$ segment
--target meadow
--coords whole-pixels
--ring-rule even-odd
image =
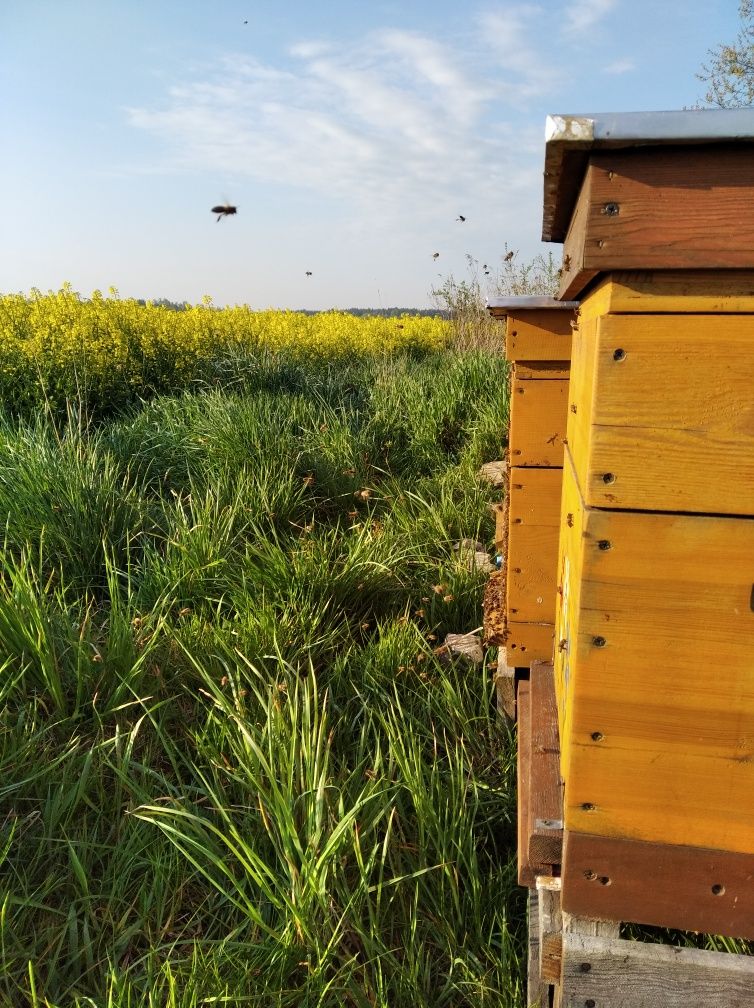
[[[449,661],[438,650],[446,634],[479,627],[484,575],[471,569],[456,544],[465,537],[493,546],[489,503],[500,493],[477,478],[481,463],[501,457],[507,423],[507,364],[495,350],[458,350],[442,319],[355,319],[336,312],[314,317],[202,306],[179,312],[98,295],[84,301],[69,289],[0,298],[0,509],[4,517],[0,587],[0,1003],[10,1005],[171,1008],[210,1005],[496,1008],[521,1004],[525,908],[515,881],[515,746],[494,710],[489,651],[482,666]]]

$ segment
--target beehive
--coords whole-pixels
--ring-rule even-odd
[[[564,798],[563,908],[574,914],[752,937],[754,930],[754,395],[754,112],[714,112],[557,119],[546,159],[545,239],[565,241],[562,296],[582,298],[573,347],[558,562],[555,667]]]
[[[502,638],[511,664],[522,665],[553,659],[556,567],[563,457],[568,405],[568,379],[572,329],[576,305],[539,297],[514,297],[489,301],[490,313],[506,321],[506,355],[512,363],[511,377],[508,482],[505,505],[496,537],[503,548],[505,589]]]

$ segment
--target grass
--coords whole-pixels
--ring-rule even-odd
[[[0,1004],[58,1007],[227,1006],[512,1006],[522,1004],[523,899],[515,884],[514,743],[493,712],[489,668],[446,664],[434,652],[446,632],[468,631],[479,624],[482,577],[466,568],[452,545],[463,537],[492,543],[491,491],[475,478],[481,462],[500,456],[506,424],[505,364],[496,354],[413,351],[305,365],[292,354],[233,350],[206,366],[195,390],[152,400],[118,416],[87,423],[76,409],[0,423],[0,503],[5,519],[0,588]]]

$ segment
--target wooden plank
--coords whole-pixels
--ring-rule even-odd
[[[611,938],[572,934],[566,936],[564,946],[562,1004],[570,1007],[595,1006],[599,1008],[749,1008],[754,1002],[754,958],[723,953]]]
[[[528,623],[509,620],[506,627],[504,640],[509,660],[517,666],[528,666],[530,662],[538,660],[551,661],[553,656],[554,638],[554,625],[547,623]]]
[[[511,411],[509,441],[511,463],[516,466],[558,467],[563,465],[563,447],[566,434],[568,403],[568,381],[562,380],[531,381],[513,380],[511,391]]]
[[[559,527],[528,525],[511,525],[508,540],[506,608],[509,622],[514,619],[523,622],[554,624],[556,579]]]
[[[575,317],[575,312],[561,309],[540,309],[515,312],[509,312],[506,333],[506,357],[512,361],[558,361],[567,362],[570,358],[571,323]]]
[[[526,1000],[527,1008],[549,1008],[549,991],[548,984],[542,980],[540,973],[538,899],[536,889],[530,888],[528,892],[527,905],[528,936],[527,977],[527,996]]]
[[[561,527],[560,582],[562,593],[557,614],[556,681],[559,706],[565,709],[561,725],[562,774],[566,782],[565,827],[586,833],[754,853],[754,686],[751,657],[754,652],[753,574],[754,570],[754,520],[600,510],[583,507],[570,460],[564,471],[564,519]]]
[[[530,713],[531,762],[529,776],[529,797],[528,804],[530,819],[528,846],[528,858],[532,862],[560,865],[562,858],[563,828],[563,806],[560,773],[560,757],[557,710],[553,677],[552,663],[536,662],[531,664],[529,693]]]
[[[754,374],[754,326],[750,315],[683,315],[681,325],[675,315],[609,316],[581,324],[574,342],[573,381],[568,439],[587,505],[596,507],[754,515],[754,400],[751,387]]]
[[[511,722],[516,721],[516,667],[508,664],[507,652],[505,647],[500,647],[498,651],[497,667],[494,677],[497,709],[499,714]]]
[[[528,844],[530,819],[529,794],[529,780],[531,764],[531,744],[530,685],[527,680],[520,680],[517,685],[517,697],[516,701],[518,714],[517,727],[518,731],[517,746],[517,804],[518,808],[517,835],[518,884],[527,887],[534,887],[537,875],[551,874],[551,866],[531,861],[528,855]]]
[[[543,468],[525,467],[516,467],[509,470],[509,504],[511,525],[558,528],[560,521],[560,507],[562,488],[562,467]]]
[[[513,377],[523,380],[532,379],[537,380],[568,379],[569,371],[567,363],[562,361],[516,361],[513,366]]]
[[[576,915],[612,919],[745,938],[754,938],[754,855],[735,853],[718,849],[644,842],[577,832],[567,828],[564,841],[562,909]]]
[[[561,884],[561,877],[539,876],[536,880],[536,889],[538,900],[538,919],[539,973],[542,979],[551,984],[560,982],[562,955],[562,919],[560,902]]]
[[[689,314],[754,314],[754,270],[704,270],[658,271],[645,270],[641,271],[619,271],[605,275],[580,305],[579,319],[607,314],[636,313],[658,314],[665,312]]]
[[[716,146],[715,150],[685,147],[681,158],[675,150],[639,149],[592,154],[564,245],[563,272],[559,297],[570,298],[582,294],[591,275],[615,270],[682,269],[754,269],[754,158],[749,148]]]

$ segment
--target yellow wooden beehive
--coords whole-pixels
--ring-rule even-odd
[[[642,137],[641,116],[561,122],[548,151],[545,198],[545,240],[565,240],[563,296],[582,298],[573,346],[558,561],[555,667],[564,798],[563,907],[573,914],[754,937],[754,112],[741,119],[709,113],[649,114]]]
[[[564,443],[567,423],[569,358],[576,303],[565,303],[542,297],[510,297],[491,301],[488,306],[493,315],[506,320],[506,355],[512,363],[510,408],[508,485],[506,504],[500,519],[501,529],[498,534],[504,553],[504,624],[503,639],[511,664],[522,665],[553,658],[556,568]]]

